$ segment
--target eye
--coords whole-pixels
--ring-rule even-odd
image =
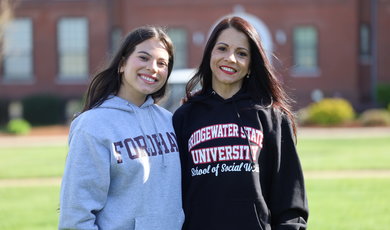
[[[238,55],[241,57],[247,57],[248,55],[246,52],[240,51],[239,50]]]
[[[159,60],[158,65],[165,67],[169,66],[168,65],[168,62],[164,61],[160,61]]]
[[[142,61],[148,61],[149,59],[149,57],[142,55],[138,57],[140,58],[139,59]]]
[[[222,51],[226,51],[227,49],[227,48],[223,46],[220,46],[216,47],[217,50]]]

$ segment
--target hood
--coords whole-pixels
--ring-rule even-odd
[[[142,121],[146,119],[139,119],[145,116],[149,118],[148,120],[153,124],[154,132],[158,133],[157,125],[154,118],[156,115],[154,100],[151,96],[148,96],[145,102],[140,106],[138,106],[124,99],[114,95],[110,95],[101,105],[96,108],[115,109],[120,110],[131,113],[134,115],[138,122],[137,123],[146,141],[147,148],[152,148],[153,144],[150,139],[146,138],[146,134],[145,129],[146,125]],[[165,154],[162,154],[163,160],[163,167],[167,167],[165,160]],[[158,140],[161,137],[157,136],[157,137]],[[159,142],[163,142],[160,139]]]
[[[223,98],[219,95],[212,89],[207,90],[205,93],[193,96],[187,101],[190,103],[199,103],[203,104],[207,106],[213,106],[217,104],[224,103],[224,104],[233,103],[238,103],[241,101],[252,101],[251,97],[246,88],[246,87],[243,86],[238,92],[231,97],[227,99]]]
[[[114,95],[110,95],[98,108],[118,109],[119,110],[130,112],[134,112],[136,108],[140,109],[144,109],[154,105],[154,99],[150,96],[148,96],[145,102],[139,107],[132,103],[124,99]]]
[[[225,104],[223,105],[232,108],[228,110],[235,114],[237,125],[242,128],[244,127],[240,112],[243,110],[249,110],[256,107],[253,102],[251,95],[248,92],[247,88],[244,84],[239,91],[231,97],[227,99],[223,98],[219,95],[212,89],[205,92],[207,93],[197,95],[188,100],[189,103],[198,103],[202,104],[207,107],[212,107],[218,105]],[[244,132],[247,143],[250,152],[252,167],[254,164],[253,155],[250,142],[246,132]]]

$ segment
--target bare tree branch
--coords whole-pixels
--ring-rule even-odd
[[[11,21],[14,15],[13,13],[16,5],[16,0],[0,0],[1,1],[0,4],[0,61],[2,60],[3,54],[3,45],[4,35],[6,28],[7,24]]]

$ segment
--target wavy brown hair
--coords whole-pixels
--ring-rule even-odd
[[[85,103],[82,112],[83,112],[101,105],[111,94],[116,95],[118,92],[123,80],[122,74],[117,73],[120,67],[134,51],[137,45],[151,38],[157,38],[163,43],[169,55],[168,72],[168,79],[172,71],[174,61],[173,48],[172,42],[166,33],[163,28],[151,26],[144,26],[136,29],[127,34],[119,49],[113,57],[106,68],[96,74],[93,78],[89,86],[85,96]],[[167,83],[167,80],[161,89],[151,95],[155,101],[155,103],[165,95]]]
[[[212,72],[210,66],[211,53],[221,32],[229,28],[233,28],[240,32],[244,33],[248,39],[250,46],[251,57],[250,64],[250,78],[244,78],[244,82],[253,100],[258,103],[262,104],[266,104],[275,108],[278,108],[288,116],[292,123],[294,134],[296,134],[296,128],[295,119],[290,106],[291,100],[285,92],[280,81],[276,76],[275,71],[268,58],[263,47],[259,36],[254,27],[244,19],[235,16],[225,18],[220,21],[213,30],[206,44],[202,60],[195,74],[186,85],[186,95],[189,99],[193,96],[192,92],[199,83],[202,86],[200,90],[197,94],[202,94],[212,89]]]

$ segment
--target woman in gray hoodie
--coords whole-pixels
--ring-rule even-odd
[[[93,78],[86,95],[86,101],[82,113],[75,118],[71,124],[69,136],[69,149],[61,187],[59,229],[124,229],[177,230],[181,228],[184,217],[181,205],[180,163],[176,139],[171,120],[172,114],[155,104],[165,93],[168,78],[173,68],[173,49],[171,40],[161,28],[153,27],[140,27],[129,33],[108,66]]]

